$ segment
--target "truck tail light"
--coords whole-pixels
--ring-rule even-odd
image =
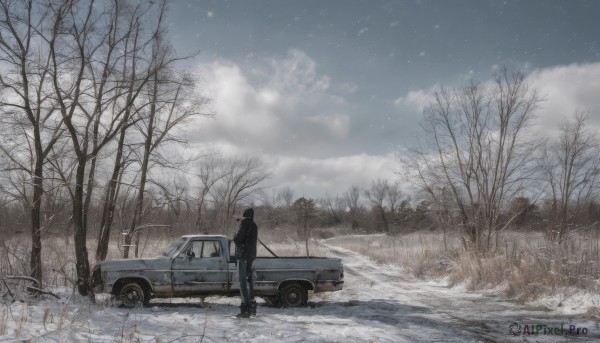
[[[343,279],[344,277],[344,273],[342,270],[340,273],[340,279]]]

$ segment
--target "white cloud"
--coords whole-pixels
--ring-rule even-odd
[[[203,145],[218,143],[239,146],[242,153],[249,154],[282,154],[296,156],[312,156],[323,157],[337,153],[348,137],[351,125],[351,117],[342,111],[348,107],[342,97],[330,93],[331,83],[329,76],[318,73],[316,62],[300,50],[290,50],[286,57],[281,59],[271,58],[264,60],[251,68],[250,79],[238,64],[222,59],[200,66],[206,85],[204,91],[212,100],[213,109],[216,114],[214,119],[200,121],[195,137],[190,140]]]
[[[537,87],[546,99],[540,106],[538,113],[538,128],[539,132],[554,133],[559,128],[561,121],[573,118],[576,111],[589,112],[590,124],[600,128],[600,63],[591,63],[589,64],[574,64],[543,69],[534,71],[527,77],[527,81],[531,87]]]
[[[399,167],[397,158],[393,154],[379,155],[358,154],[354,155],[321,159],[281,157],[266,159],[272,167],[274,177],[269,181],[273,185],[279,187],[287,186],[305,194],[296,194],[314,197],[322,196],[326,193],[331,195],[340,194],[351,186],[356,185],[363,187],[368,187],[372,180],[379,178],[393,181],[399,179],[395,172]]]
[[[350,120],[349,116],[342,114],[335,114],[331,115],[320,115],[309,117],[308,120],[317,124],[322,127],[326,127],[331,134],[337,137],[341,138],[345,138],[348,134],[350,126]]]
[[[434,95],[435,90],[440,87],[437,85],[435,85],[430,88],[426,90],[422,90],[410,91],[406,96],[397,98],[394,102],[394,106],[401,107],[405,106],[411,109],[420,112],[434,100]]]
[[[349,95],[358,87],[350,83],[333,83],[329,77],[319,72],[315,61],[300,50],[291,50],[286,57],[280,59],[270,58],[254,63],[247,71],[233,62],[221,59],[200,66],[206,88],[202,91],[211,97],[215,118],[200,120],[195,135],[190,139],[192,151],[208,151],[217,149],[224,156],[252,156],[263,160],[273,175],[268,186],[277,187],[289,186],[297,192],[312,197],[341,193],[352,185],[368,186],[372,180],[379,178],[394,180],[397,160],[393,155],[371,155],[348,151],[351,140],[352,117],[344,111],[352,109],[338,93]]]
[[[536,134],[552,134],[557,131],[562,121],[572,118],[577,111],[589,113],[589,124],[600,130],[600,63],[590,63],[588,64],[573,64],[535,70],[527,76],[526,81],[531,89],[537,88],[545,99],[541,104],[537,112],[538,118],[536,128]],[[433,94],[435,90],[439,89],[439,85],[435,85],[429,88],[411,91],[407,94],[396,99],[394,105],[399,108],[407,108],[420,112],[434,100]],[[494,81],[490,79],[481,84],[491,87]],[[499,67],[495,65],[491,68],[496,71]]]

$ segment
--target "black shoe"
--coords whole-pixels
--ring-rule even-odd
[[[256,316],[256,310],[257,306],[256,301],[252,300],[248,308],[250,315],[255,316]]]
[[[240,304],[240,313],[237,315],[235,316],[238,318],[249,318],[250,316],[250,314],[248,306],[246,304],[242,304],[241,306]]]

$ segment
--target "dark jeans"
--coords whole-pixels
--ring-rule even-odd
[[[240,259],[237,261],[238,265],[239,278],[240,284],[240,291],[242,303],[248,305],[254,300],[253,286],[252,273],[252,260],[248,261],[246,260]]]

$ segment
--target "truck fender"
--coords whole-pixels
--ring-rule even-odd
[[[147,278],[139,276],[133,277],[122,277],[116,280],[112,286],[110,293],[115,295],[119,292],[121,287],[126,284],[132,282],[137,282],[144,290],[149,295],[154,292],[152,284]]]
[[[280,282],[278,286],[278,290],[280,289],[287,284],[292,283],[299,283],[304,286],[307,290],[314,290],[314,285],[311,281],[304,279],[286,279],[281,282]]]

